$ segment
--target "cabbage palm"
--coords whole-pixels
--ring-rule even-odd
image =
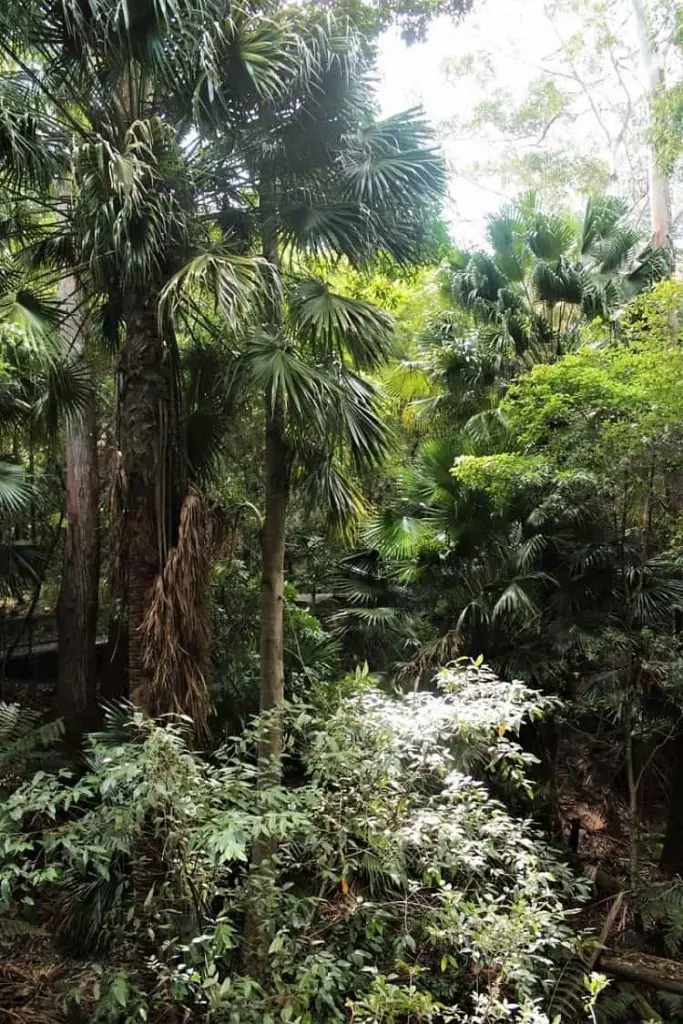
[[[588,200],[582,223],[578,224],[569,216],[548,213],[538,208],[533,194],[506,208],[488,221],[489,252],[462,253],[453,267],[450,280],[454,300],[472,313],[481,339],[495,353],[519,361],[556,358],[575,344],[579,325],[598,318],[610,322],[626,300],[669,274],[667,253],[642,245],[639,234],[628,222],[626,204],[614,197],[593,197]]]
[[[33,251],[34,259],[53,260],[62,276],[69,265],[75,270],[105,333],[115,342],[122,329],[125,340],[120,352],[117,435],[120,458],[115,481],[121,512],[115,546],[128,629],[128,672],[135,697],[148,709],[154,706],[143,628],[149,596],[176,541],[186,483],[186,466],[179,428],[178,347],[171,315],[159,309],[162,290],[189,258],[209,248],[213,281],[225,311],[233,315],[257,280],[256,263],[248,254],[236,257],[231,238],[218,245],[215,232],[217,155],[190,138],[197,125],[216,121],[232,127],[235,99],[244,104],[277,86],[279,73],[298,66],[295,34],[270,19],[224,3],[135,4],[104,3],[88,9],[68,2],[52,5],[19,0],[5,7],[5,52],[11,53],[5,165],[16,186],[52,182],[53,224]],[[73,181],[73,201],[68,209],[61,198],[67,172]],[[28,105],[22,121],[10,101],[20,90]]]
[[[319,44],[317,78],[294,106],[290,98],[262,105],[259,115],[261,131],[267,131],[267,147],[260,138],[247,156],[258,201],[258,227],[263,255],[271,268],[273,293],[265,305],[261,328],[251,334],[238,361],[237,380],[248,380],[265,398],[265,514],[262,535],[263,582],[261,612],[261,709],[278,706],[284,698],[283,641],[284,559],[288,497],[293,484],[304,488],[313,502],[324,503],[338,527],[355,514],[361,502],[348,472],[375,466],[386,450],[386,431],[378,415],[376,389],[363,374],[376,368],[389,356],[392,320],[369,304],[337,294],[326,282],[305,272],[308,255],[326,261],[342,256],[360,265],[381,249],[406,262],[418,254],[423,225],[443,190],[443,168],[428,131],[416,111],[378,123],[370,118],[368,68],[354,33],[327,36],[327,51]],[[277,753],[281,737],[276,728],[261,752],[265,758]]]
[[[336,528],[356,516],[361,502],[353,475],[377,463],[386,448],[385,432],[378,413],[378,392],[365,375],[386,359],[391,346],[392,320],[371,305],[337,293],[324,278],[324,269],[342,255],[356,265],[367,264],[380,249],[405,262],[418,254],[429,215],[443,192],[444,171],[428,130],[416,110],[378,123],[371,115],[371,63],[359,37],[348,24],[324,17],[300,19],[292,10],[273,21],[282,59],[265,88],[255,89],[247,78],[240,93],[232,91],[230,131],[221,122],[203,122],[207,138],[205,150],[206,186],[224,239],[245,257],[260,252],[263,279],[250,317],[237,324],[226,301],[234,358],[231,389],[236,393],[255,392],[263,401],[265,424],[265,511],[262,532],[263,583],[261,609],[261,705],[264,710],[280,704],[284,696],[283,649],[283,597],[286,524],[290,489],[299,486],[309,501],[326,507]],[[164,306],[190,322],[198,316],[193,296],[202,289],[221,293],[213,258],[198,257],[179,270],[163,293]],[[265,756],[276,753],[279,741],[275,732]]]

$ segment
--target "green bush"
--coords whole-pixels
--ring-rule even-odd
[[[439,693],[390,698],[373,689],[342,698],[335,709],[290,703],[283,712],[287,738],[280,782],[258,785],[253,754],[264,717],[239,740],[207,759],[189,749],[181,722],[152,723],[134,712],[90,738],[86,773],[38,774],[0,804],[0,869],[5,913],[41,896],[55,909],[55,933],[86,954],[115,948],[116,972],[98,987],[100,1020],[166,1019],[169,1006],[187,1008],[191,1020],[245,1024],[289,1021],[304,1024],[341,1020],[401,1022],[508,1020],[517,1004],[516,1020],[543,1022],[539,1001],[554,975],[554,960],[572,941],[565,905],[578,886],[526,822],[515,819],[487,790],[487,780],[502,778],[507,786],[527,788],[526,769],[530,760],[515,740],[522,722],[540,713],[538,695],[517,683],[502,683],[485,668],[470,666],[442,671]],[[253,899],[266,929],[267,957],[256,962],[242,936],[245,911]],[[249,866],[254,840],[267,840],[275,851],[269,872],[254,873]]]

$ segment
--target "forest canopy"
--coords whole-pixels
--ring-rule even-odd
[[[423,105],[386,100],[382,67],[397,44],[407,69],[453,31],[463,37],[507,16],[500,1],[432,0],[299,4],[185,0],[4,0],[0,27],[0,1024],[278,1024],[653,1022],[683,1019],[683,656],[683,283],[680,277],[680,15],[667,0],[586,0],[527,9],[526,39],[552,31],[554,51],[516,58],[535,74],[515,87],[496,42],[446,63],[445,75],[466,88],[440,125]],[[467,221],[457,191],[473,167],[450,144],[462,130],[491,157],[475,169],[479,190],[491,193]],[[472,107],[470,87],[483,81],[490,95]]]

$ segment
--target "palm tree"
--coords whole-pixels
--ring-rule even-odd
[[[471,312],[481,341],[492,351],[524,365],[532,360],[557,358],[576,344],[579,326],[598,318],[610,322],[625,301],[670,273],[666,252],[641,245],[639,233],[628,222],[626,205],[615,197],[592,197],[588,200],[581,225],[566,215],[548,213],[539,208],[533,194],[506,208],[488,221],[489,252],[462,253],[450,272],[452,295],[458,305]]]
[[[246,193],[258,196],[253,229],[271,273],[271,294],[265,304],[259,329],[251,333],[236,364],[236,382],[249,381],[265,399],[265,510],[262,534],[263,581],[261,611],[261,709],[278,707],[284,699],[283,642],[283,591],[287,506],[292,485],[304,488],[315,502],[325,502],[337,527],[356,513],[361,502],[348,474],[376,464],[386,448],[386,432],[378,415],[376,388],[362,375],[385,361],[391,345],[391,319],[368,304],[335,293],[328,283],[307,273],[307,258],[328,261],[342,256],[359,265],[383,249],[404,262],[416,255],[428,213],[442,194],[444,175],[440,158],[431,147],[431,135],[416,111],[380,122],[371,119],[369,97],[370,66],[354,32],[331,22],[310,26],[307,49],[315,52],[316,62],[304,84],[294,76],[286,92],[259,104],[256,133],[246,137],[243,162],[248,174]],[[278,753],[281,736],[275,728],[261,750],[264,761]]]
[[[210,247],[213,280],[226,313],[234,314],[257,279],[256,262],[248,255],[235,259],[235,247],[229,239],[216,247],[215,186],[219,162],[215,151],[190,140],[199,122],[231,124],[235,99],[245,106],[277,84],[278,74],[295,66],[296,38],[284,25],[223,3],[139,4],[134,11],[115,2],[98,5],[87,18],[80,4],[44,5],[18,0],[6,10],[4,50],[11,56],[10,100],[18,91],[25,108],[21,118],[12,106],[6,118],[5,163],[20,191],[28,180],[42,181],[53,216],[41,249],[59,257],[59,277],[72,269],[85,291],[90,314],[97,317],[113,344],[124,333],[118,368],[119,390],[117,411],[118,467],[115,479],[121,509],[114,547],[128,636],[127,668],[133,694],[144,707],[155,710],[151,664],[158,660],[144,633],[150,598],[179,536],[187,473],[179,427],[178,344],[171,316],[159,310],[162,290],[190,257]],[[73,181],[73,201],[67,207],[60,182]],[[222,27],[208,37],[206,23]]]
[[[553,662],[561,661],[583,629],[582,618],[594,605],[581,603],[581,594],[597,599],[591,569],[603,555],[620,580],[625,573],[614,561],[621,550],[588,483],[580,476],[571,481],[529,473],[527,483],[503,511],[484,492],[453,473],[453,467],[469,457],[511,452],[507,426],[500,402],[513,379],[536,361],[551,361],[578,344],[579,327],[597,318],[612,324],[625,300],[666,272],[665,254],[647,250],[637,259],[637,235],[625,224],[623,204],[611,198],[590,200],[579,232],[570,219],[539,212],[532,196],[506,211],[489,223],[490,251],[463,255],[448,273],[448,286],[458,308],[434,316],[417,343],[417,355],[396,374],[399,391],[405,373],[410,391],[416,374],[422,379],[422,393],[414,405],[417,415],[428,415],[432,436],[425,441],[418,436],[413,458],[397,472],[395,502],[374,512],[364,534],[368,558],[374,552],[384,560],[389,580],[397,565],[410,582],[410,604],[428,608],[433,634],[413,666],[417,671],[462,650],[475,656],[483,652],[503,671],[543,680]],[[513,454],[495,455],[504,471],[517,472]],[[615,576],[603,596],[623,595]],[[404,597],[393,606],[394,617],[406,611]],[[572,626],[571,615],[560,599],[571,603],[576,620]],[[583,523],[583,535],[571,524]]]

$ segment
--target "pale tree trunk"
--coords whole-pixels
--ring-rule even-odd
[[[272,405],[270,394],[265,394],[265,512],[261,535],[262,574],[260,620],[260,712],[269,713],[268,723],[260,738],[258,753],[258,787],[277,784],[281,776],[280,758],[283,747],[283,721],[277,710],[284,704],[284,592],[287,508],[289,488],[289,453],[285,435],[285,412],[279,399]],[[274,897],[275,875],[270,866],[279,845],[275,836],[259,836],[253,845],[251,860],[250,893],[244,924],[244,957],[248,968],[257,976],[263,972],[269,942],[268,929],[271,903]],[[262,235],[264,256],[275,274],[279,275],[280,265],[276,231],[266,203],[262,201]],[[272,330],[281,330],[282,315],[275,299],[271,304],[268,327]]]
[[[672,263],[674,256],[670,185],[668,177],[661,167],[654,145],[650,141],[649,150],[649,191],[651,222],[651,242],[654,247],[668,250]],[[643,72],[647,91],[647,97],[652,119],[652,110],[658,91],[664,84],[664,70],[651,38],[650,25],[645,0],[632,0]]]
[[[71,419],[66,425],[66,534],[62,580],[58,604],[58,646],[59,660],[57,694],[58,707],[70,734],[77,734],[93,725],[96,717],[97,635],[99,573],[99,525],[98,521],[99,475],[97,451],[96,393],[91,389],[82,417]],[[81,361],[86,359],[87,320],[80,309],[83,297],[75,277],[66,277],[59,283],[60,299],[66,314],[62,328],[64,343],[73,359]]]
[[[261,667],[260,712],[270,712],[284,703],[284,570],[288,484],[287,450],[284,438],[284,419],[282,410],[278,405],[273,411],[267,405],[265,454],[266,468],[265,516],[261,534],[262,568],[261,609],[261,640],[260,645]],[[282,725],[275,717],[261,743],[259,749],[259,763],[265,771],[279,758],[282,750]]]
[[[261,536],[262,566],[260,653],[261,661],[260,711],[271,711],[284,703],[284,573],[289,470],[287,445],[285,439],[285,411],[278,398],[273,407],[270,397],[265,395],[265,513]],[[281,271],[275,213],[268,201],[266,187],[261,194],[262,237],[263,255],[277,277]],[[262,771],[268,772],[271,764],[279,757],[282,747],[282,724],[276,715],[260,745],[259,764]],[[269,328],[274,331],[282,330],[282,312],[275,297],[269,311]]]

